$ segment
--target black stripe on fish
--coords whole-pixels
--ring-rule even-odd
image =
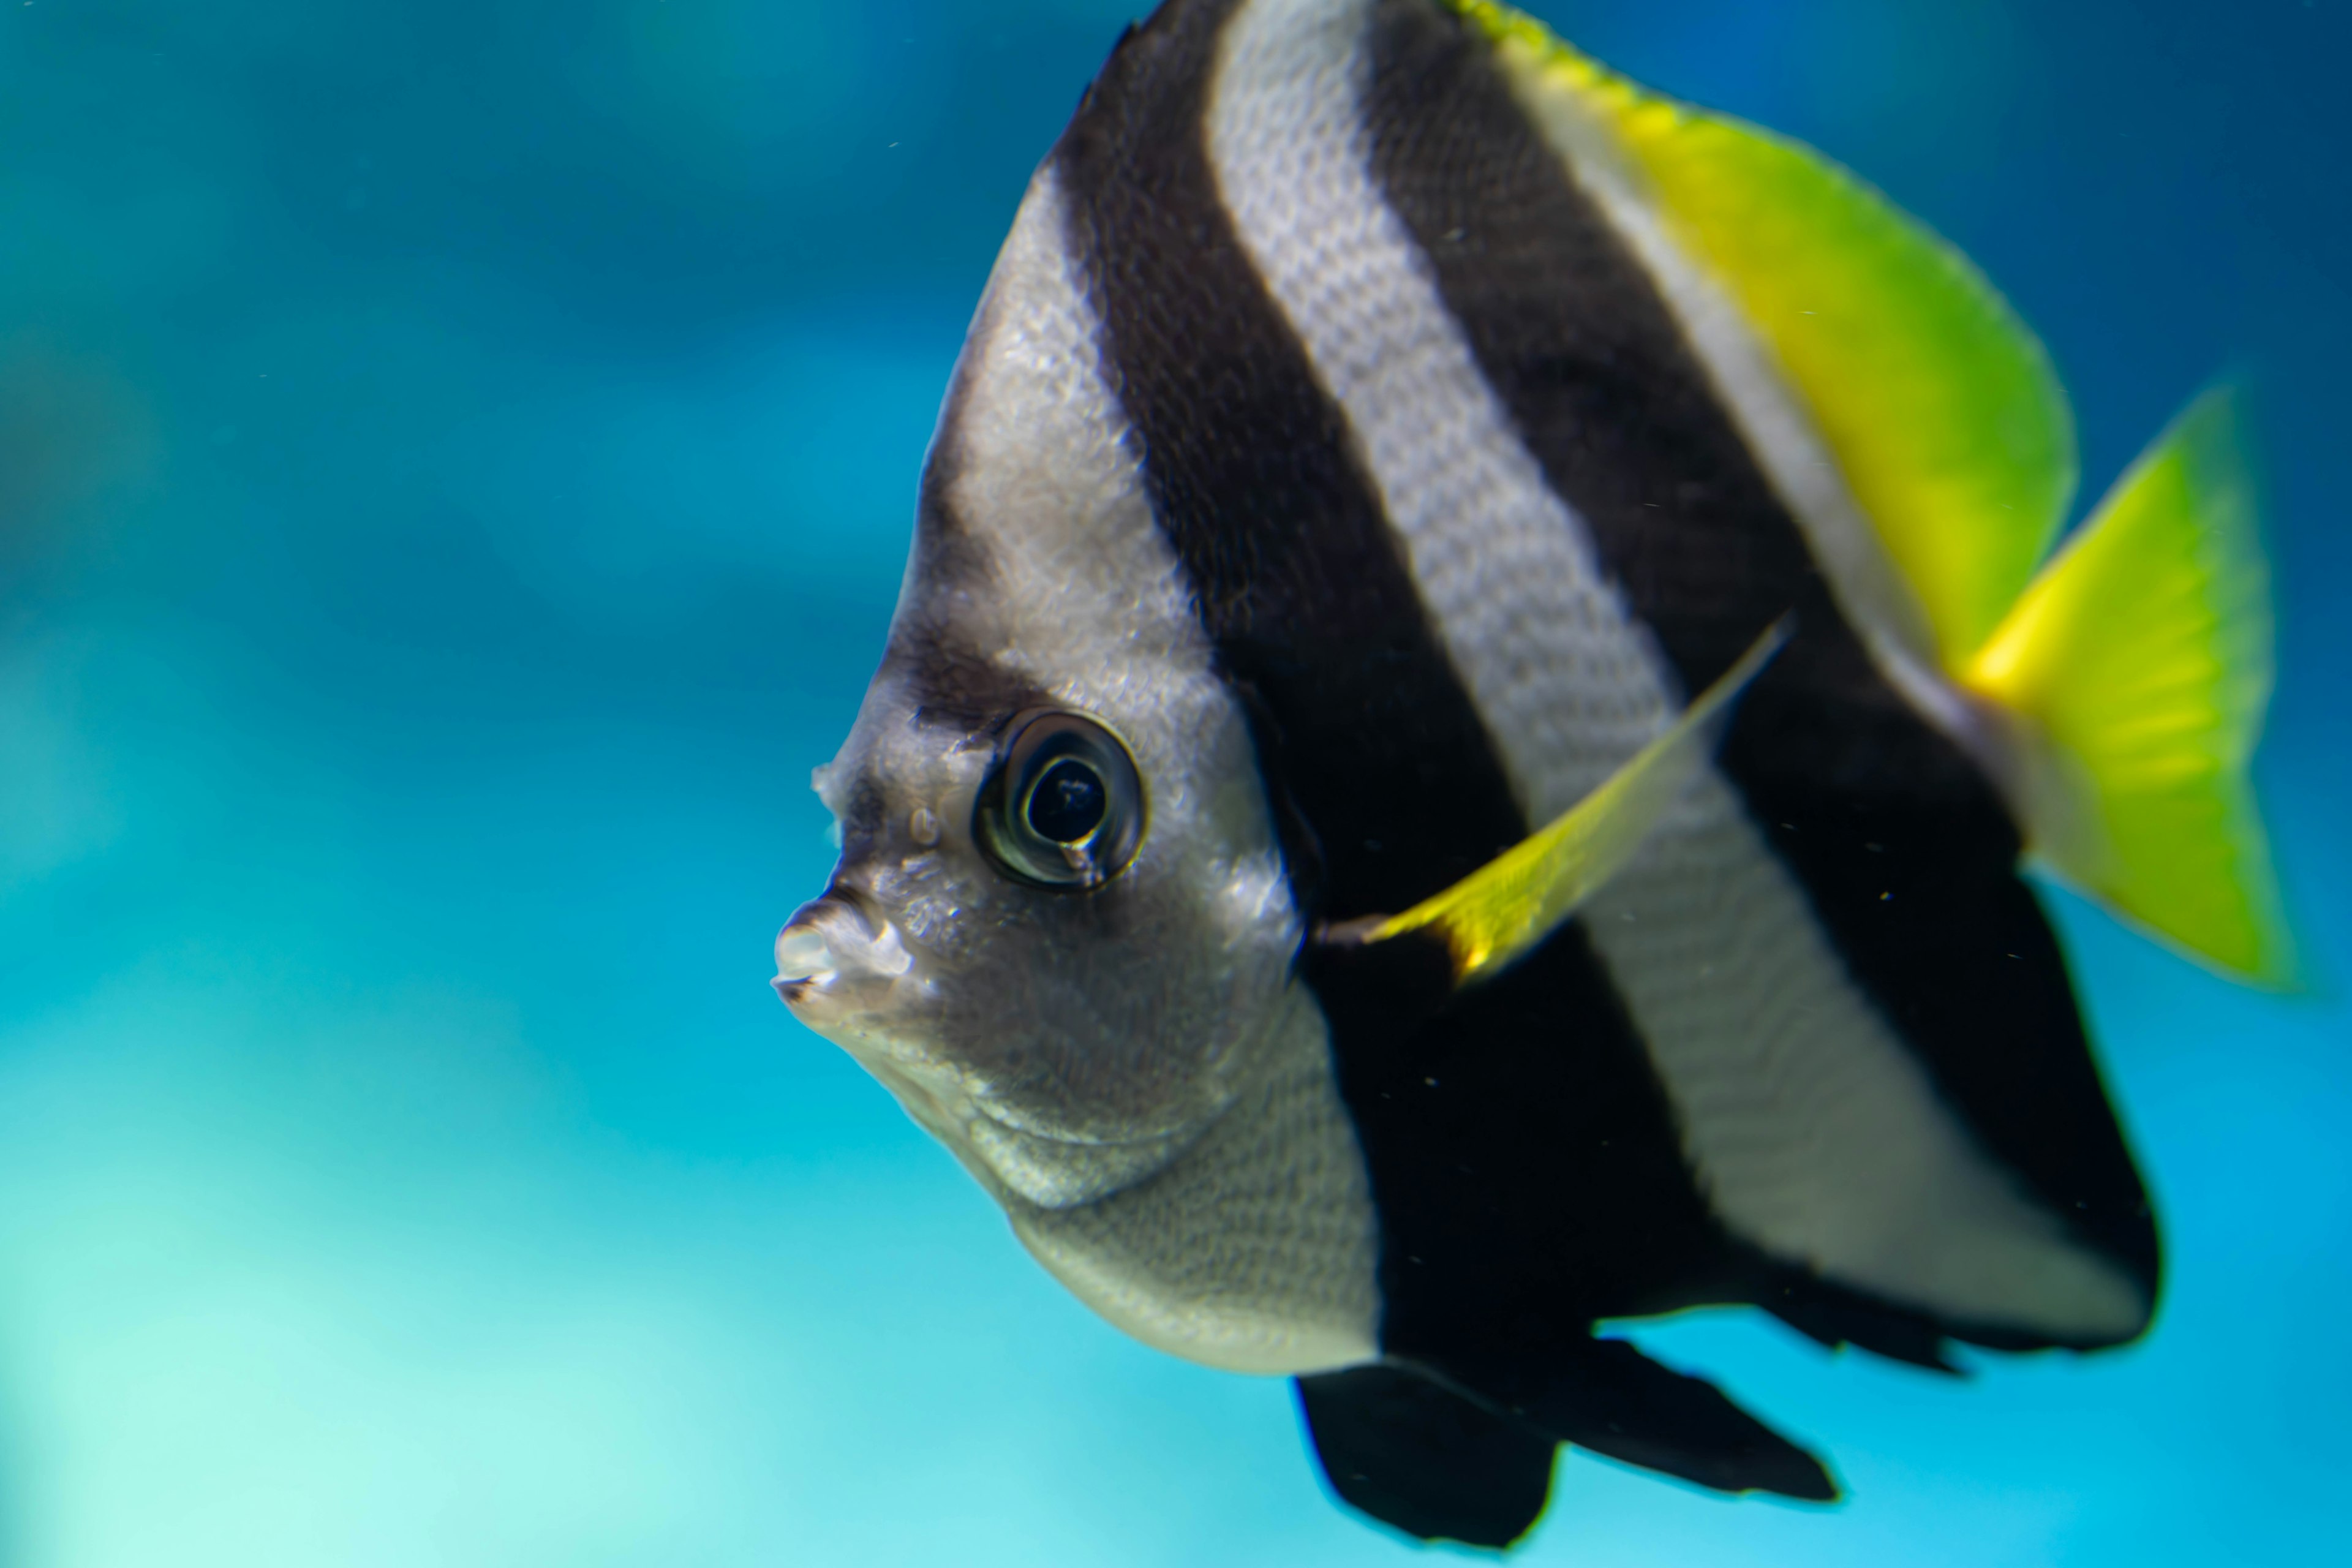
[[[1440,646],[1336,407],[1318,390],[1303,352],[1234,236],[1201,142],[1207,62],[1232,0],[1179,0],[1122,42],[1056,152],[1068,207],[1071,242],[1091,281],[1107,342],[1105,373],[1129,421],[1159,521],[1191,579],[1201,618],[1228,679],[1246,688],[1255,719],[1279,730],[1260,746],[1283,757],[1285,791],[1319,840],[1322,913],[1337,920],[1403,909],[1458,879],[1522,837],[1526,828],[1482,724]]]
[[[1174,0],[1123,40],[1055,152],[1073,245],[1104,326],[1106,374],[1129,422],[1159,522],[1184,567],[1223,673],[1244,696],[1268,788],[1292,828],[1285,850],[1318,867],[1310,920],[1398,911],[1468,873],[1528,831],[1489,736],[1439,641],[1339,413],[1317,383],[1302,345],[1239,245],[1204,149],[1204,108],[1219,32],[1236,8],[1229,0]],[[1712,1300],[1734,1252],[1695,1191],[1655,1074],[1581,928],[1572,923],[1503,978],[1456,996],[1444,953],[1407,944],[1310,952],[1304,970],[1329,1024],[1340,1089],[1361,1139],[1381,1227],[1381,1346],[1473,1387],[1496,1381],[1498,1395],[1571,1386],[1593,1319]],[[1610,1411],[1648,1463],[1712,1484],[1773,1486],[1789,1472],[1781,1455],[1754,1476],[1726,1466],[1715,1431],[1676,1429],[1677,1408]],[[1544,1423],[1551,1436],[1587,1436],[1590,1422]]]
[[[1373,27],[1374,71],[1366,103],[1376,177],[1431,262],[1441,294],[1552,487],[1585,521],[1610,573],[1689,691],[1703,689],[1769,624],[1794,607],[1798,635],[1742,702],[1720,763],[1802,888],[1856,982],[1873,997],[1979,1138],[2076,1235],[2130,1270],[2153,1293],[2158,1258],[2152,1215],[2087,1047],[2062,955],[2033,895],[2015,872],[2021,839],[1992,785],[1958,747],[1917,715],[1879,674],[1832,597],[1798,528],[1746,447],[1646,271],[1531,124],[1467,26],[1423,0],[1381,0]],[[2016,1334],[1954,1322],[1952,1332],[1982,1342],[2021,1343]]]
[[[969,647],[957,628],[960,601],[974,596],[997,571],[989,547],[958,515],[953,496],[961,461],[962,411],[970,391],[969,372],[961,365],[945,401],[919,489],[910,563],[906,580],[912,586],[899,610],[877,679],[901,680],[921,720],[983,731],[1022,710],[1051,705],[1045,691],[1011,672],[986,649]]]

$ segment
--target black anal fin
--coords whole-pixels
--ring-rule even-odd
[[[1805,1275],[1785,1265],[1778,1265],[1778,1279],[1758,1294],[1757,1301],[1780,1321],[1825,1347],[1836,1349],[1849,1343],[1887,1358],[1950,1376],[1966,1375],[1948,1355],[1949,1342],[1941,1325],[1923,1314],[1874,1301],[1866,1296]]]
[[[1547,1362],[1540,1379],[1512,1378],[1507,1388],[1486,1377],[1473,1384],[1510,1410],[1562,1440],[1604,1456],[1727,1492],[1765,1491],[1804,1500],[1834,1501],[1840,1489],[1819,1460],[1745,1412],[1709,1382],[1661,1366],[1625,1341],[1588,1338]]]
[[[1299,1402],[1326,1479],[1343,1502],[1415,1537],[1499,1549],[1520,1538],[1542,1513],[1549,1497],[1556,1446],[1553,1440],[1405,1366],[1379,1364],[1297,1378]]]

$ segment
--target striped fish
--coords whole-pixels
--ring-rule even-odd
[[[1408,1533],[1501,1546],[1540,1515],[1561,1443],[1724,1490],[1833,1498],[1824,1466],[1704,1382],[1665,1369],[1596,1324],[1706,1304],[1753,1304],[1818,1341],[1938,1367],[1953,1341],[2009,1350],[2118,1345],[2147,1327],[2159,1279],[2151,1208],[2089,1050],[2064,957],[2020,862],[2025,855],[2214,967],[2275,982],[2292,963],[2245,772],[2270,679],[2264,570],[2225,394],[2197,402],[2052,559],[2074,483],[2070,415],[2042,351],[1962,257],[1807,149],[1644,91],[1486,0],[1171,0],[1121,42],[1023,202],[956,371],[924,477],[913,553],[886,656],[845,749],[815,781],[843,830],[839,868],[778,938],[778,989],[803,1021],[854,1053],[1000,1202],[1026,1248],[1085,1302],[1139,1340],[1216,1368],[1294,1377],[1325,1474],[1344,1501]]]

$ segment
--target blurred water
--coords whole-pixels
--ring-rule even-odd
[[[768,940],[831,859],[806,773],[831,753],[880,646],[935,400],[1019,189],[1124,20],[1131,0],[32,0],[0,19],[0,1561],[36,1565],[1377,1563],[1405,1554],[1321,1499],[1281,1385],[1207,1373],[1141,1351],[1088,1316],[1022,1257],[987,1201],[844,1058],[793,1026],[766,989]],[[2284,1002],[2231,989],[2063,905],[2114,1079],[2168,1223],[2170,1299],[2154,1337],[2118,1356],[1989,1363],[1972,1388],[1818,1352],[1738,1317],[1679,1321],[1644,1336],[1832,1451],[1855,1496],[1837,1511],[1728,1502],[1576,1458],[1528,1561],[1605,1564],[2305,1561],[2341,1536],[2352,1358],[2338,1319],[2352,1281],[2352,1065],[2346,602],[2352,574],[2339,473],[2352,405],[2352,112],[2336,78],[2352,41],[2342,0],[1559,4],[1537,10],[1638,77],[1807,137],[1853,163],[1975,253],[2048,337],[2076,394],[2093,490],[2217,367],[2258,375],[2284,595],[2284,670],[2264,773],[2282,851],[2328,987]]]

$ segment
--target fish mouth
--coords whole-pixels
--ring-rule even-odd
[[[772,984],[782,1001],[797,1012],[824,997],[852,994],[892,983],[909,973],[914,962],[894,925],[856,888],[837,882],[823,895],[799,909],[779,932],[773,950],[777,970]]]

